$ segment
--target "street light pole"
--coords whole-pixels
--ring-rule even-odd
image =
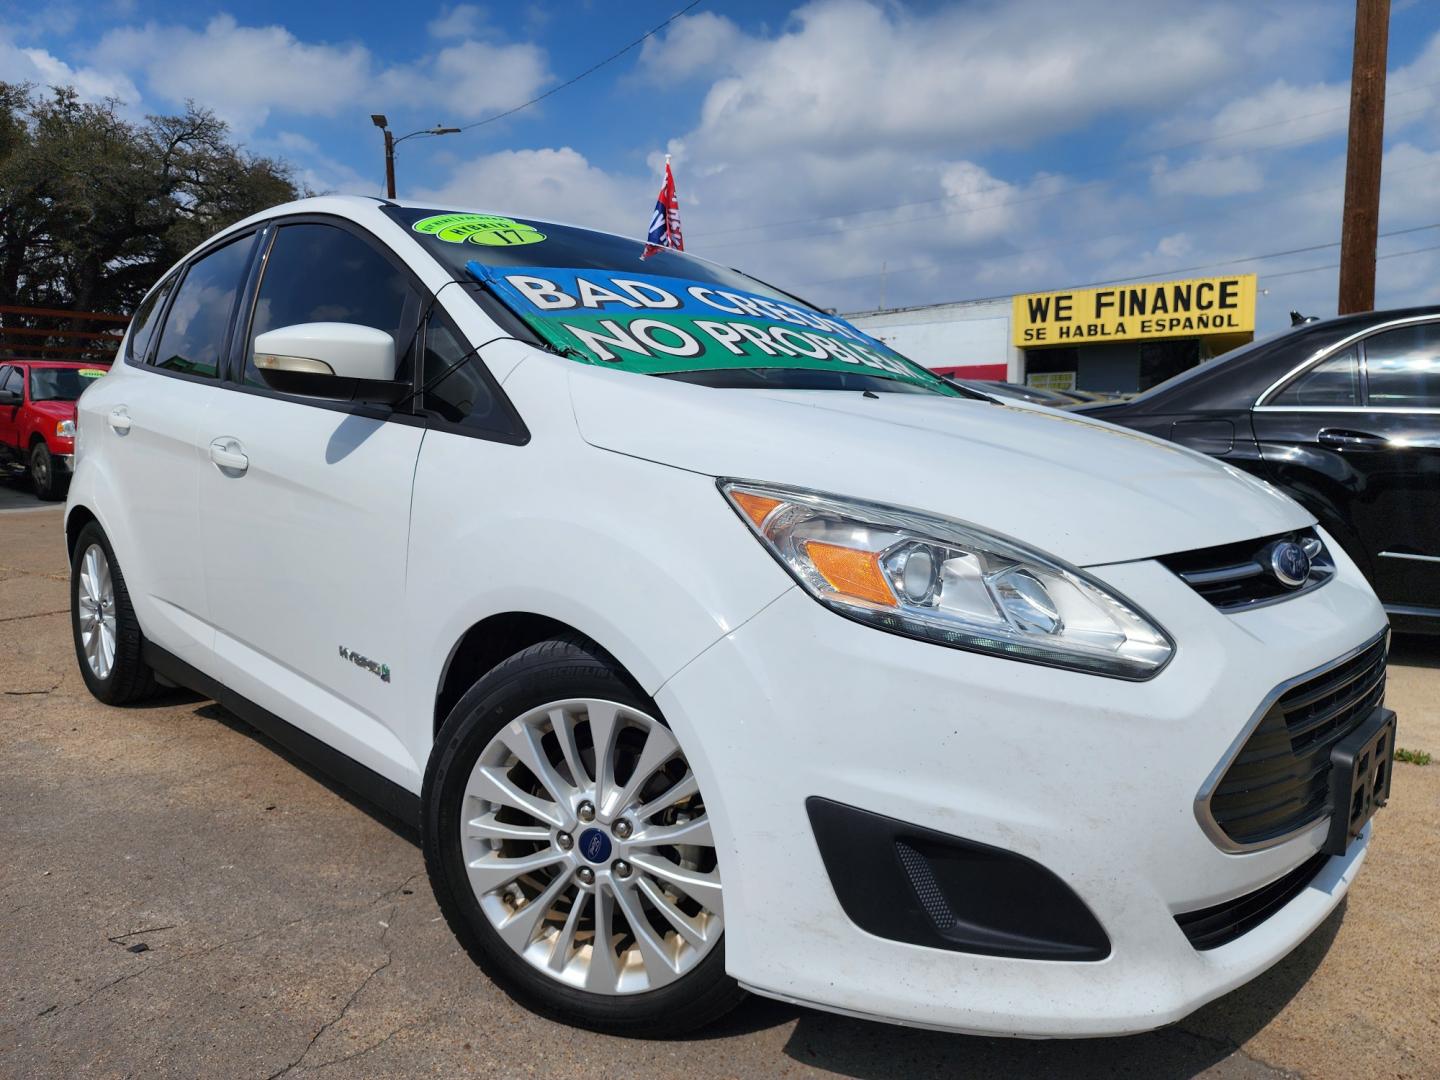
[[[463,130],[457,127],[443,127],[438,124],[433,129],[423,129],[395,139],[389,128],[387,117],[383,114],[372,114],[371,119],[373,124],[383,132],[385,151],[387,198],[396,199],[396,189],[394,159],[395,146],[407,139],[423,135],[434,136],[457,133]]]
[[[393,200],[396,196],[396,190],[394,160],[394,139],[392,133],[387,129],[383,132],[385,147],[386,181],[387,189],[387,197]]]

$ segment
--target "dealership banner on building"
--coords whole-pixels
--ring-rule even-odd
[[[1152,339],[1248,334],[1254,332],[1257,279],[1253,273],[1223,277],[1120,285],[1013,296],[1012,339],[1017,348],[1034,348]]]

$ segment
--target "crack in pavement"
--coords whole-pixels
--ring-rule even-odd
[[[369,972],[348,998],[337,1014],[323,1024],[312,1034],[299,1055],[291,1062],[269,1076],[265,1080],[278,1080],[299,1067],[323,1035],[342,1020],[369,984],[393,963],[393,952],[387,949],[384,961]],[[386,1042],[407,1025],[401,1025],[377,1042],[356,1053],[321,1063],[316,1068],[323,1069],[369,1052]],[[367,906],[373,906],[399,894],[419,876],[419,871],[409,875],[397,886],[381,894]],[[397,900],[391,907],[390,911],[383,923],[379,943],[384,944],[401,902]]]
[[[15,616],[0,617],[0,623],[5,623],[55,615],[69,614],[69,608],[51,611],[47,611]]]
[[[310,1068],[314,1071],[322,1071],[343,1063],[349,1062],[370,1053],[384,1045],[401,1032],[409,1029],[414,1025],[406,1024],[392,1030],[379,1040],[353,1053],[330,1060]]]
[[[25,690],[8,690],[4,692],[6,696],[30,696],[47,695],[60,687],[61,683],[57,683],[47,689]]]
[[[377,967],[372,970],[351,994],[335,1016],[321,1025],[311,1036],[305,1047],[295,1060],[269,1076],[265,1080],[277,1080],[300,1066],[306,1057],[323,1034],[344,1018],[352,1006],[371,981],[392,964],[394,955],[387,952],[385,960]]]
[[[178,954],[172,959],[162,961],[156,960],[144,962],[144,966],[101,985],[78,1000],[61,1005],[53,1005],[37,1015],[37,1019],[84,1005],[105,991],[128,980],[198,958],[204,957],[229,946],[252,940],[272,932],[280,932],[308,919],[308,915],[270,927],[266,927],[242,936],[220,942],[211,946]]]

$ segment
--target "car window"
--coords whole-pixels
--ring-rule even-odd
[[[159,313],[163,310],[164,300],[174,283],[173,276],[153,290],[136,311],[131,319],[128,358],[133,362],[143,362],[158,321]]]
[[[442,311],[435,311],[427,324],[422,376],[426,388],[421,407],[450,422],[484,431],[501,432],[514,430],[510,410],[499,394],[487,369],[453,322]]]
[[[1327,358],[1296,377],[1266,404],[1279,405],[1321,407],[1360,405],[1360,385],[1358,351],[1352,346]]]
[[[217,376],[219,359],[225,346],[235,298],[243,282],[254,237],[246,237],[213,251],[191,265],[184,277],[168,310],[153,363],[157,367],[172,371],[211,377]]]
[[[30,397],[32,401],[54,400],[59,401],[76,401],[99,369],[59,368],[34,367],[30,371]]]
[[[1385,331],[1364,339],[1369,405],[1406,408],[1440,407],[1440,324],[1424,323]]]
[[[255,387],[265,385],[254,365],[254,337],[273,329],[310,322],[354,323],[386,331],[396,340],[399,349],[408,351],[419,315],[420,297],[404,273],[359,236],[340,228],[316,223],[299,223],[279,228],[266,263],[258,294],[246,354],[244,382]],[[397,376],[402,381],[410,377],[410,358],[403,354]]]
[[[14,391],[19,394],[22,389],[20,369],[7,366],[0,369],[0,389]]]

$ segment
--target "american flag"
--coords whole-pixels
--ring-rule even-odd
[[[642,257],[647,258],[666,247],[684,251],[684,246],[679,214],[678,196],[668,154],[665,166],[664,182],[658,196],[647,235],[647,243]]]

